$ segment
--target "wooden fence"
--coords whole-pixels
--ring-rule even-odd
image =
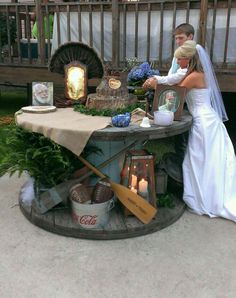
[[[92,47],[97,47],[96,50],[103,61],[111,61],[114,67],[123,67],[126,57],[136,57],[141,61],[155,61],[161,70],[168,70],[175,46],[171,32],[180,23],[187,22],[193,24],[196,30],[195,40],[201,44],[206,46],[215,67],[218,72],[235,74],[236,68],[236,53],[232,55],[232,49],[236,36],[236,27],[233,22],[236,17],[236,1],[201,0],[147,1],[129,2],[113,0],[112,1],[62,2],[43,4],[39,0],[34,3],[0,3],[0,10],[1,22],[5,24],[5,31],[0,29],[0,66],[8,66],[47,67],[51,54],[52,47],[57,48],[64,42],[75,41],[85,42]],[[45,38],[45,31],[50,31],[49,24],[50,13],[54,15],[54,24],[53,35],[56,31],[57,37]],[[32,16],[35,11],[38,28],[38,39],[33,41],[31,33],[33,24]],[[64,23],[61,22],[64,17]]]

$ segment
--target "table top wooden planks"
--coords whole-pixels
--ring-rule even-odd
[[[192,116],[188,112],[184,111],[180,121],[174,121],[172,125],[168,126],[158,126],[153,124],[148,128],[143,128],[135,124],[131,123],[128,127],[124,127],[120,128],[111,126],[103,129],[94,131],[90,138],[94,140],[99,140],[103,141],[106,140],[113,141],[117,141],[127,139],[151,140],[165,138],[181,134],[189,130],[192,124]]]

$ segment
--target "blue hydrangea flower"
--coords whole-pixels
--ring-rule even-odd
[[[146,62],[142,63],[139,67],[140,68],[146,73],[148,73],[150,70],[150,66],[148,62]]]
[[[159,70],[150,69],[147,75],[148,77],[148,78],[155,75],[160,75],[160,74]]]
[[[137,68],[135,69],[129,73],[128,78],[128,80],[143,80],[146,75],[146,74],[144,70],[140,68]]]
[[[158,70],[151,69],[149,64],[148,62],[144,62],[138,66],[135,67],[129,72],[128,77],[128,81],[129,85],[142,85],[143,82],[148,78],[154,75],[158,75],[160,74]]]

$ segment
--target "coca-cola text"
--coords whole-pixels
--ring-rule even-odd
[[[97,221],[97,215],[82,215],[84,216],[80,216],[79,219],[79,223],[83,225],[95,225]]]

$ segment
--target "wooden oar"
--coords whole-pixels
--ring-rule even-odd
[[[125,147],[121,150],[112,156],[108,159],[103,162],[103,163],[100,164],[95,168],[100,169],[106,166],[121,155],[122,154],[124,153],[131,148],[136,144],[136,141],[132,143]],[[91,170],[85,174],[81,175],[83,176],[78,176],[79,182],[82,181],[93,174],[94,172]],[[88,167],[85,166],[83,169],[87,169]]]
[[[157,211],[157,209],[153,207],[153,206],[140,196],[137,194],[133,192],[128,188],[120,184],[114,183],[113,181],[109,180],[109,181],[114,192],[117,197],[125,207],[131,211],[139,220],[146,224],[150,222],[151,220],[155,215]],[[101,178],[107,178],[106,176],[95,167],[86,160],[83,157],[79,156],[79,160]]]

